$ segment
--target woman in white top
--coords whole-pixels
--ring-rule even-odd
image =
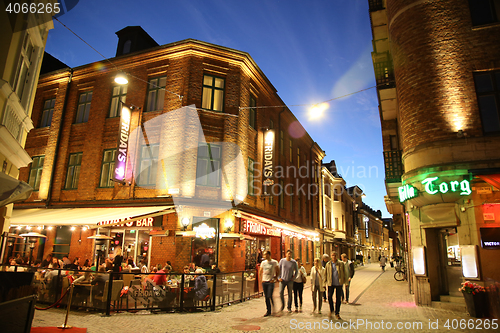
[[[322,303],[321,298],[322,293],[325,291],[324,281],[325,271],[324,267],[321,264],[319,258],[314,258],[314,265],[311,269],[310,273],[311,283],[311,287],[313,303],[314,307],[313,312],[315,311],[318,303],[318,313],[321,314]]]
[[[302,312],[303,296],[302,298],[303,293],[304,283],[307,277],[307,273],[304,267],[301,262],[300,258],[296,258],[295,260],[299,269],[297,275],[294,280],[293,284],[293,288],[295,307],[295,312]]]

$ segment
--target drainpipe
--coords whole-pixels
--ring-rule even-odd
[[[45,205],[47,209],[50,205],[51,196],[54,179],[55,173],[59,155],[58,154],[59,145],[65,116],[67,108],[69,94],[73,75],[73,70],[71,67],[69,70],[69,76],[67,86],[64,103],[61,116],[59,129],[58,132],[55,149],[54,156],[53,164],[49,184],[47,199]]]

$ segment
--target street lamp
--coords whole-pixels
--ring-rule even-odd
[[[115,83],[122,85],[127,84],[128,84],[128,80],[126,74],[123,72],[119,72],[115,77],[114,79]]]
[[[185,217],[181,219],[181,223],[184,229],[185,232],[190,222],[190,219],[187,217]]]
[[[39,238],[46,238],[48,237],[44,235],[39,233],[34,232],[30,232],[28,233],[22,234],[19,236],[27,238],[28,243],[29,241],[30,253],[29,260],[28,264],[32,265],[32,257],[33,251],[35,247],[35,244]]]
[[[224,226],[225,228],[225,232],[228,233],[230,232],[234,225],[234,223],[232,219],[226,219],[225,222]]]
[[[94,239],[95,241],[95,245],[97,253],[96,266],[96,271],[98,271],[99,265],[99,260],[101,256],[105,242],[110,240],[114,238],[111,237],[106,235],[97,234],[92,236],[86,237],[89,239]]]

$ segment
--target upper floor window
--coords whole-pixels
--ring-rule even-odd
[[[30,168],[28,184],[36,191],[40,190],[39,189],[41,176],[43,168],[44,160],[44,156],[37,156],[32,158],[33,161]]]
[[[285,193],[284,186],[284,182],[285,181],[281,180],[279,182],[280,186],[279,187],[280,192],[279,195],[279,204],[280,208],[284,208],[284,191]]]
[[[500,18],[500,0],[469,0],[469,5],[471,16],[473,26],[483,25],[492,23],[499,22]]]
[[[148,85],[146,111],[151,111],[162,110],[164,105],[165,90],[166,84],[166,76],[155,78],[148,80]]]
[[[123,104],[124,103],[126,102],[127,86],[128,85],[118,85],[113,87],[112,94],[109,116],[110,118],[115,117],[120,117],[121,115],[121,109],[120,100]]]
[[[81,166],[83,153],[73,153],[69,155],[69,160],[67,173],[65,185],[65,189],[77,189],[78,187],[79,177]]]
[[[289,160],[291,164],[293,161],[293,146],[291,138],[289,141]]]
[[[500,132],[500,71],[490,72],[474,74],[474,78],[480,114],[481,115],[482,125],[484,133],[496,133]]]
[[[101,168],[101,174],[99,186],[103,188],[114,187],[114,183],[112,180],[114,169],[116,154],[117,149],[111,149],[107,150],[104,150]]]
[[[256,107],[257,103],[256,98],[252,95],[250,96],[250,100],[249,107],[250,105],[249,114],[249,125],[254,129],[256,129]]]
[[[280,152],[283,156],[284,154],[284,133],[281,129],[280,131]]]
[[[207,143],[200,143],[198,148],[196,184],[199,185],[219,187],[220,186],[221,170],[221,146]]]
[[[300,148],[297,148],[297,168],[300,168]]]
[[[76,119],[75,123],[82,123],[87,122],[89,118],[89,114],[93,92],[92,91],[88,92],[80,93],[79,100],[77,111]]]
[[[202,108],[204,109],[216,111],[223,111],[224,95],[225,83],[225,79],[209,75],[204,75],[203,80],[203,85]]]
[[[17,70],[15,74],[14,79],[12,86],[13,89],[16,93],[20,100],[22,105],[26,108],[30,93],[30,82],[34,76],[37,49],[34,45],[32,41],[29,33],[26,33],[24,37],[23,43],[20,51]]]
[[[157,168],[158,161],[159,155],[159,144],[143,145],[141,151],[139,163],[139,174],[137,177],[137,184],[141,186],[153,186],[156,184]]]
[[[54,98],[52,99],[46,100],[44,103],[44,107],[43,107],[41,120],[40,124],[40,128],[47,127],[51,126],[51,122],[56,99]]]

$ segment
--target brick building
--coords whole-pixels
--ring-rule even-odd
[[[386,171],[387,207],[394,220],[394,230],[404,232],[408,240],[401,245],[409,250],[406,259],[410,274],[410,288],[418,305],[446,306],[444,301],[463,296],[458,291],[460,283],[467,279],[486,285],[500,280],[500,268],[493,263],[498,262],[500,247],[500,139],[500,2],[494,1],[436,0],[432,1],[370,0],[369,6],[373,37],[373,58],[379,103]],[[464,304],[446,304],[451,308],[464,310]]]
[[[113,237],[108,250],[120,245],[134,259],[147,259],[149,265],[163,264],[169,260],[177,271],[193,260],[198,264],[217,263],[222,271],[231,272],[255,267],[259,249],[270,249],[274,258],[283,257],[285,249],[292,248],[295,256],[301,256],[307,268],[311,266],[318,244],[319,202],[317,192],[310,190],[319,185],[318,174],[324,153],[306,132],[278,95],[275,89],[248,53],[191,39],[160,46],[140,27],[127,27],[117,33],[119,39],[116,58],[72,68],[64,68],[41,75],[34,103],[33,121],[35,128],[28,135],[26,149],[34,161],[43,159],[43,168],[36,164],[20,170],[20,179],[36,184],[35,191],[31,198],[17,205],[12,218],[13,231],[36,226],[48,235],[47,241],[34,249],[40,258],[51,252],[93,259],[93,242],[88,239],[99,225],[99,233]],[[119,85],[112,80],[119,74],[126,76],[128,83]]]

